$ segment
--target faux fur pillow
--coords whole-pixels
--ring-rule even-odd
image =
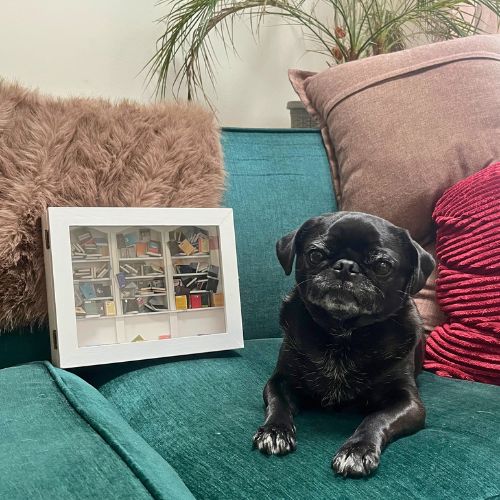
[[[211,113],[197,106],[172,104],[140,105],[125,101],[117,104],[95,99],[55,99],[0,81],[0,273],[2,286],[0,296],[0,330],[39,323],[45,319],[47,313],[40,222],[40,217],[47,206],[217,207],[221,199],[224,176],[218,130]]]

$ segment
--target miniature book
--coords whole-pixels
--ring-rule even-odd
[[[105,298],[111,297],[112,293],[111,292],[111,287],[108,285],[104,285],[99,283],[94,286],[95,292],[96,297],[107,297]]]
[[[80,290],[84,298],[87,299],[95,298],[96,294],[94,286],[92,283],[85,282],[80,284]]]
[[[199,294],[191,294],[190,297],[190,307],[193,309],[202,307],[202,302],[201,295]]]
[[[125,246],[127,246],[127,247],[135,245],[137,243],[138,239],[137,233],[133,232],[132,233],[128,233],[123,235],[124,240],[125,242]]]
[[[136,293],[138,287],[136,283],[132,282],[130,282],[123,288],[121,288],[121,297],[124,299],[135,297]]]
[[[124,313],[127,314],[137,314],[139,311],[137,300],[135,298],[133,299],[127,299],[123,301],[124,303]]]
[[[219,280],[215,278],[209,276],[208,279],[207,283],[206,290],[213,292],[217,292],[217,291]]]
[[[115,316],[116,314],[116,309],[114,301],[105,301],[104,305],[105,311],[106,316]]]
[[[209,253],[210,248],[209,245],[209,241],[208,237],[204,236],[200,236],[198,240],[198,252],[201,253]]]
[[[188,300],[186,295],[176,295],[175,299],[176,307],[177,310],[187,309],[188,307]]]
[[[151,230],[147,228],[141,228],[139,231],[139,238],[141,242],[147,242],[151,240]]]
[[[194,246],[186,239],[179,243],[180,250],[181,249],[186,255],[190,255],[194,253],[195,253],[196,250]]]
[[[98,317],[102,315],[103,313],[102,305],[97,302],[87,301],[84,303],[84,307],[86,314],[87,317],[91,316],[92,317]]]
[[[141,242],[136,243],[135,248],[136,246],[136,253],[137,257],[144,257],[148,255],[147,253],[148,249],[148,243],[144,242],[141,241]]]
[[[224,306],[224,295],[221,291],[220,293],[213,293],[211,294],[212,306],[215,307],[220,307]]]
[[[161,257],[161,246],[160,242],[156,241],[149,241],[147,244],[147,249],[146,253],[148,256],[157,257]]]
[[[127,282],[125,278],[125,274],[122,272],[116,274],[117,279],[119,287],[120,288],[125,288],[125,287],[127,284]]]

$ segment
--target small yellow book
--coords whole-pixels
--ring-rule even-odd
[[[116,309],[114,301],[105,301],[104,305],[105,307],[105,315],[108,316],[115,316],[116,314]]]
[[[212,307],[220,307],[224,306],[224,294],[221,292],[217,293],[212,293]]]
[[[186,309],[188,308],[187,297],[186,295],[177,295],[175,298],[176,309],[179,310]]]
[[[196,252],[196,248],[186,239],[179,243],[179,246],[181,249],[186,255],[190,255]]]

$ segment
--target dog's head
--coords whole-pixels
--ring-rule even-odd
[[[375,216],[357,212],[338,212],[309,219],[298,229],[280,239],[277,243],[277,256],[287,275],[292,271],[294,259],[296,259],[296,277],[299,293],[310,313],[316,318],[330,318],[338,322],[361,325],[379,321],[393,314],[402,307],[409,295],[413,295],[422,289],[435,264],[433,258],[416,242],[412,239],[407,231]]]

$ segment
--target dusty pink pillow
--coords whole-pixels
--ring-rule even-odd
[[[432,251],[435,237],[432,215],[434,204],[448,187],[488,165],[500,156],[500,35],[485,35],[453,40],[377,56],[333,67],[317,74],[298,70],[290,70],[291,83],[308,110],[319,121],[325,144],[329,154],[339,204],[342,209],[368,212],[385,218],[409,230],[414,238],[428,250]],[[435,298],[433,275],[417,300],[427,328],[431,329],[442,320]]]

